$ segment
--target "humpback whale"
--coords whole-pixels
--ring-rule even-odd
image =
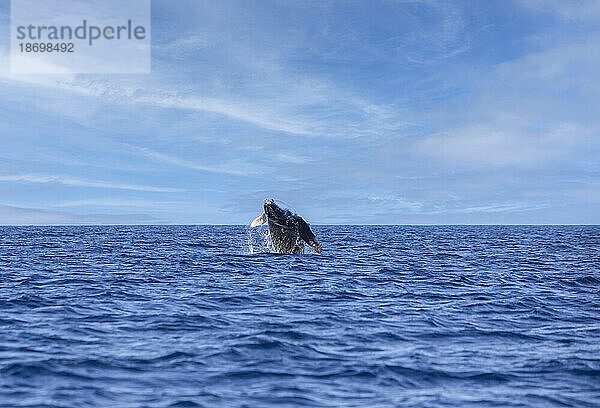
[[[251,222],[251,228],[268,223],[271,238],[275,252],[283,254],[300,254],[304,253],[304,244],[305,242],[315,250],[319,255],[322,251],[322,247],[311,230],[309,224],[300,216],[291,212],[290,210],[284,209],[275,204],[274,200],[270,199],[265,202],[264,207],[264,212]]]

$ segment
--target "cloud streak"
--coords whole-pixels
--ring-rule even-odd
[[[595,0],[580,0],[576,1],[550,0],[513,0],[518,4],[531,11],[541,13],[548,13],[558,17],[564,20],[579,21],[592,21],[600,19],[600,3]]]
[[[107,198],[105,199],[88,199],[64,201],[53,205],[53,207],[62,208],[91,207],[106,207],[129,208],[140,208],[148,210],[173,210],[191,204],[184,201],[165,201],[143,200],[121,199],[115,199]]]
[[[131,146],[130,147],[133,151],[153,160],[171,165],[204,172],[242,176],[255,175],[260,174],[260,171],[254,166],[248,164],[240,161],[232,163],[226,163],[219,165],[207,165],[187,160],[181,158],[150,150],[151,149],[139,147]]]
[[[0,225],[66,225],[89,224],[154,224],[163,223],[160,219],[144,214],[77,214],[61,211],[56,211],[44,209],[9,206],[0,204]]]
[[[126,190],[148,192],[169,193],[184,192],[184,189],[164,187],[159,187],[142,185],[115,183],[110,182],[80,179],[62,176],[35,174],[23,174],[21,175],[0,175],[0,182],[30,183],[49,184],[60,184],[66,186],[70,186],[94,188],[111,189]]]

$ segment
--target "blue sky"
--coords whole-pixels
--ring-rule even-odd
[[[0,224],[139,223],[182,223],[245,224],[261,213],[263,199],[274,197],[289,203],[312,224],[499,223],[600,223],[600,74],[600,2],[551,0],[451,1],[315,1],[180,1],[152,1],[152,73],[148,75],[10,75],[9,70],[9,7],[4,0],[0,10],[0,126]]]

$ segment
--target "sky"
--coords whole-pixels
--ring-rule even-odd
[[[600,0],[509,0],[253,1],[152,0],[152,70],[150,74],[13,75],[9,69],[10,2],[0,0],[0,182],[0,224],[247,224],[262,211],[263,200],[271,197],[286,202],[312,224],[599,224],[600,218]]]

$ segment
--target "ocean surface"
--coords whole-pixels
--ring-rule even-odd
[[[293,407],[600,407],[600,226],[313,226],[313,230],[323,246],[323,254],[281,255],[265,253],[266,247],[243,226],[89,226],[81,227],[0,227],[0,407]]]

